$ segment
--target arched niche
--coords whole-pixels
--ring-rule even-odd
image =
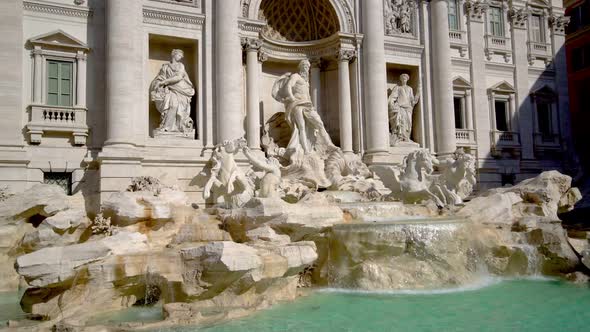
[[[329,3],[335,12],[338,19],[338,23],[340,28],[339,32],[351,33],[355,33],[358,31],[356,22],[355,22],[352,10],[347,0],[320,0]],[[241,0],[242,16],[249,19],[258,20],[261,6],[265,0]],[[320,1],[318,0],[300,0],[298,1],[313,3]]]

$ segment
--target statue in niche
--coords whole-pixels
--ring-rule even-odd
[[[285,108],[285,118],[292,130],[292,134],[286,150],[287,154],[291,155],[298,152],[305,154],[309,154],[313,151],[325,151],[326,148],[334,147],[321,119],[314,106],[311,100],[309,80],[309,72],[311,65],[308,60],[302,60],[299,64],[299,73],[288,73],[283,75],[273,84],[272,95],[274,99],[284,104]]]
[[[400,85],[394,85],[388,98],[388,112],[391,132],[390,143],[393,147],[399,142],[411,142],[412,122],[413,110],[418,102],[420,97],[419,93],[415,95],[413,89],[409,86],[407,84],[410,78],[409,74],[405,74],[400,75]]]
[[[248,178],[238,166],[235,160],[235,156],[246,146],[246,140],[243,138],[231,141],[225,141],[221,144],[217,145],[211,158],[212,165],[209,179],[204,187],[203,196],[205,200],[211,198],[224,197],[225,208],[238,208],[243,206],[254,197],[254,185],[250,178]]]
[[[171,53],[171,59],[169,63],[162,65],[159,73],[150,85],[150,96],[161,116],[160,125],[154,132],[154,137],[167,136],[177,136],[190,138],[194,137],[195,130],[193,121],[190,116],[191,112],[190,102],[195,93],[194,86],[190,80],[183,64],[180,62],[184,56],[184,51],[175,48]]]
[[[405,34],[412,34],[412,27],[411,25],[414,8],[410,1],[411,0],[384,0],[385,25],[386,35]]]

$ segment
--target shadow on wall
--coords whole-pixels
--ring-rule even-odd
[[[557,170],[576,178],[581,172],[579,160],[574,149],[570,123],[569,102],[567,92],[567,82],[562,80],[565,75],[565,48],[562,47],[555,55],[554,59],[563,59],[562,63],[555,61],[548,63],[543,70],[544,61],[540,59],[535,60],[534,66],[539,68],[538,79],[532,84],[526,81],[528,92],[526,97],[519,96],[518,90],[524,90],[503,80],[488,88],[486,92],[489,102],[488,109],[491,129],[489,133],[490,150],[486,153],[479,151],[479,176],[480,190],[498,186],[513,185],[525,179],[533,177],[544,171]]]

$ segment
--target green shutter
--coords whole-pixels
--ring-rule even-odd
[[[449,29],[452,30],[459,30],[458,13],[457,0],[449,0],[448,3],[448,9]]]
[[[72,90],[73,86],[72,81],[73,64],[70,62],[63,62],[51,60],[47,62],[47,104],[55,106],[73,106]]]

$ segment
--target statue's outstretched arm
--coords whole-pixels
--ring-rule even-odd
[[[251,152],[249,148],[245,147],[243,150],[244,154],[248,159],[252,165],[267,172],[273,172],[274,168],[265,160],[263,161],[255,157]]]

